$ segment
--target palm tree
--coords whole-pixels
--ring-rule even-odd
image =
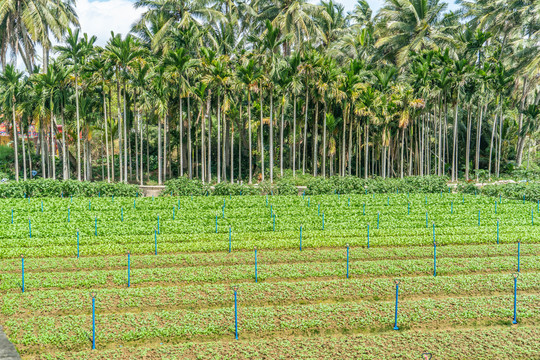
[[[237,78],[246,89],[247,90],[248,110],[248,136],[249,158],[249,184],[253,183],[252,182],[252,172],[253,168],[252,161],[252,135],[251,112],[251,91],[257,86],[257,82],[262,74],[260,68],[256,66],[255,60],[253,58],[249,58],[242,66],[237,67]]]
[[[81,66],[85,64],[87,57],[92,53],[93,45],[97,39],[95,36],[88,38],[87,34],[84,34],[82,38],[79,37],[80,34],[79,29],[72,30],[68,28],[68,34],[65,40],[65,46],[56,46],[55,50],[60,53],[60,58],[73,67],[73,71],[75,76],[75,95],[76,107],[77,129],[77,177],[78,181],[81,181],[81,162],[80,125],[79,102],[79,79]]]
[[[402,66],[408,60],[410,52],[417,52],[423,49],[437,49],[440,45],[453,43],[453,39],[444,33],[439,25],[441,18],[441,14],[446,10],[447,4],[438,0],[389,0],[376,16],[378,20],[378,32],[380,36],[375,46],[384,48],[385,56],[396,60],[397,66]]]
[[[16,107],[20,94],[23,78],[23,73],[10,64],[7,64],[3,73],[0,74],[0,85],[2,89],[2,95],[1,99],[2,103],[6,108],[10,108],[12,112],[12,130],[14,145],[15,169],[15,178],[18,183],[19,179],[19,171],[18,148],[18,132],[16,120]]]

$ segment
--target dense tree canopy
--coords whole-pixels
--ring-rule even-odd
[[[38,129],[38,141],[14,136],[14,178],[25,177],[35,168],[39,176],[90,179],[161,183],[169,178],[180,176],[197,177],[206,182],[274,180],[280,176],[305,174],[397,177],[434,174],[451,176],[452,180],[494,176],[521,166],[535,166],[540,122],[540,2],[536,0],[459,0],[460,10],[451,13],[442,0],[388,0],[375,15],[365,0],[359,0],[353,11],[347,14],[341,4],[328,0],[316,5],[304,0],[213,1],[209,0],[139,0],[134,4],[145,11],[126,37],[112,33],[106,47],[95,46],[95,39],[79,32],[72,1],[15,2],[0,0],[0,30],[3,71],[0,77],[1,109],[8,126],[26,132],[30,125]],[[20,73],[8,62],[7,53],[21,54],[28,72]],[[35,48],[39,43],[44,49],[42,58],[36,57]],[[52,38],[61,39],[61,44],[51,49]],[[49,49],[54,51],[52,61],[48,60]]]

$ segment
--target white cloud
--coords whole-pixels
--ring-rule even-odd
[[[134,22],[139,19],[144,10],[140,8],[136,9],[133,5],[133,1],[125,0],[91,1],[87,0],[78,0],[76,4],[76,9],[81,27],[81,31],[90,35],[94,35],[98,38],[96,44],[104,46],[110,38],[110,32],[120,33],[124,36],[129,32]]]

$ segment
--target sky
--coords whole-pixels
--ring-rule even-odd
[[[102,46],[105,45],[110,36],[111,31],[124,35],[128,33],[133,23],[139,18],[144,9],[134,9],[132,0],[77,0],[76,5],[76,10],[81,24],[82,32],[97,36],[97,44]],[[357,0],[336,0],[336,2],[342,3],[347,11],[353,10]],[[374,12],[375,12],[382,6],[383,0],[367,0]],[[454,0],[447,0],[450,4],[449,9],[455,9],[457,5],[453,4]]]

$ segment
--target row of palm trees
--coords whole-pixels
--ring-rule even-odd
[[[61,45],[54,47],[55,58],[48,60],[48,47],[44,45],[43,68],[36,67],[32,56],[25,60],[26,74],[7,63],[0,77],[1,108],[5,119],[11,118],[12,127],[24,130],[32,123],[39,129],[39,140],[33,151],[41,156],[40,164],[32,164],[31,146],[14,136],[16,180],[19,176],[20,153],[24,179],[33,166],[40,169],[42,176],[56,178],[57,147],[63,178],[94,179],[93,168],[102,165],[101,177],[110,181],[148,181],[152,176],[159,184],[174,176],[197,177],[206,182],[271,180],[290,174],[377,176],[386,177],[429,174],[471,177],[485,172],[499,176],[509,164],[522,165],[525,151],[535,153],[540,115],[539,94],[540,64],[540,3],[532,0],[460,0],[461,10],[449,13],[444,2],[437,0],[388,0],[374,17],[366,1],[359,0],[353,12],[346,14],[342,6],[330,0],[315,5],[303,0],[270,1],[140,0],[134,4],[146,10],[127,37],[112,33],[106,47],[95,46],[95,38],[79,33],[71,1],[63,2],[65,14],[50,34],[65,32]],[[19,23],[31,43],[48,44],[43,32],[35,38],[29,26]],[[19,43],[27,41],[12,34],[18,40],[4,43],[6,51],[20,48]],[[13,15],[0,14],[0,24],[8,24]],[[58,0],[49,6],[59,15]]]

